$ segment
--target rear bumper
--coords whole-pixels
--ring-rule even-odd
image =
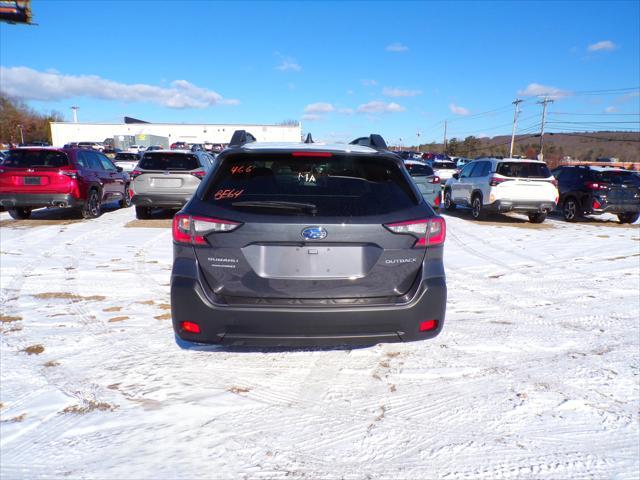
[[[150,207],[171,207],[180,208],[186,204],[190,200],[192,193],[187,194],[134,194],[131,200],[135,206]]]
[[[191,342],[231,345],[307,345],[338,345],[349,344],[370,345],[382,342],[412,341],[433,338],[439,334],[444,324],[447,290],[444,276],[424,279],[412,301],[401,305],[335,308],[263,307],[216,305],[206,295],[198,278],[184,274],[174,265],[171,283],[171,301],[173,328],[178,338]],[[419,332],[419,323],[431,319],[439,320],[437,328],[431,331]],[[198,334],[183,331],[180,326],[183,321],[196,322],[202,331]]]
[[[515,211],[528,212],[545,212],[547,213],[552,211],[556,208],[556,204],[551,201],[535,201],[517,200],[501,199],[485,206],[485,209],[490,211],[501,212]]]
[[[597,209],[593,209],[588,213],[599,215],[597,214],[610,213],[614,214],[629,213],[635,213],[640,212],[640,202],[638,203],[619,203],[605,204],[604,208]]]
[[[5,208],[28,207],[32,208],[51,207],[79,207],[83,205],[83,200],[74,197],[70,194],[30,194],[8,193],[6,194],[0,194],[0,206]]]

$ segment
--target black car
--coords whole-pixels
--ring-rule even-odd
[[[614,168],[586,166],[561,166],[551,172],[557,180],[560,194],[558,205],[566,221],[576,221],[586,214],[598,215],[604,213],[612,213],[617,215],[621,223],[634,223],[640,216],[640,177],[637,172]]]
[[[281,144],[253,143],[251,134],[238,130],[188,203],[173,220],[174,259],[171,280],[171,305],[174,331],[181,340],[203,343],[270,345],[367,344],[425,339],[436,336],[443,327],[446,304],[446,286],[442,255],[446,233],[445,222],[425,201],[397,156],[388,151],[384,140],[378,135],[356,139],[351,145]]]

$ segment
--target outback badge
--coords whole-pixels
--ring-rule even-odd
[[[319,240],[324,239],[327,235],[327,231],[323,228],[319,226],[306,227],[306,228],[302,230],[301,234],[304,239],[311,240]]]

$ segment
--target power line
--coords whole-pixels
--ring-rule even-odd
[[[613,112],[601,113],[594,113],[572,112],[550,112],[549,115],[559,115],[582,116],[640,116],[640,113],[617,113]]]
[[[621,142],[640,143],[640,139],[620,139],[600,137],[575,133],[559,132],[555,133],[549,133],[549,135],[562,135],[579,137],[600,140],[604,141],[617,142]]]

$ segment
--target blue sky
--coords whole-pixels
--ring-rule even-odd
[[[126,115],[157,122],[214,123],[276,123],[289,119],[302,120],[303,131],[311,131],[316,139],[344,141],[371,132],[379,132],[392,144],[416,144],[418,131],[422,142],[443,139],[443,120],[448,119],[449,137],[510,135],[514,98],[524,98],[519,124],[524,133],[538,129],[541,109],[536,94],[550,94],[556,101],[549,107],[550,130],[638,129],[640,105],[640,2],[392,2],[287,2],[225,3],[177,1],[64,2],[34,0],[31,5],[36,26],[0,24],[0,90],[23,98],[39,111],[57,110],[70,120],[70,105],[78,105],[80,121],[116,122]]]

